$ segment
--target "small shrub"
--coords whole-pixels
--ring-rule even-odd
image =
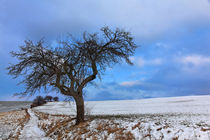
[[[59,101],[59,98],[57,96],[52,99],[55,101]]]
[[[37,96],[34,100],[32,104],[31,103],[31,108],[45,104],[46,102],[42,96]]]
[[[44,100],[47,102],[51,102],[53,98],[52,96],[45,96]]]

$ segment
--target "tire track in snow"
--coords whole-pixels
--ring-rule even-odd
[[[50,138],[45,137],[45,132],[41,130],[38,126],[38,119],[37,117],[31,109],[28,109],[28,112],[30,116],[30,119],[27,124],[26,124],[21,132],[21,135],[19,137],[20,140],[50,140]]]

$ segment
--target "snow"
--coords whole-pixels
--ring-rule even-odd
[[[68,131],[69,127],[65,127],[59,130],[61,131],[67,130],[68,134],[61,132],[64,136],[74,139],[74,138],[101,139],[117,139],[120,137],[123,139],[142,139],[162,139],[166,140],[177,139],[191,139],[206,140],[210,139],[210,96],[208,95],[206,96],[188,96],[184,97],[162,98],[135,100],[109,101],[92,101],[86,102],[86,109],[89,115],[100,115],[99,117],[94,119],[87,122],[88,124],[81,128],[75,128]],[[74,102],[50,102],[43,106],[37,107],[35,109],[36,111],[43,112],[50,114],[56,114],[75,115],[75,106]],[[121,117],[113,117],[117,115],[121,115]],[[102,118],[107,115],[111,117]]]
[[[33,140],[31,139],[36,140],[46,140],[50,139],[45,137],[45,132],[42,131],[38,126],[38,119],[36,115],[35,117],[35,115],[31,109],[28,109],[28,112],[30,116],[30,119],[28,123],[26,124],[21,132],[21,136],[20,134],[19,139],[24,140],[28,140],[30,139]]]
[[[209,95],[207,96],[190,96],[182,97],[160,98],[148,99],[136,100],[132,100],[110,101],[92,101],[86,102],[86,108],[91,110],[90,114],[93,115],[103,115],[124,114],[154,114],[159,113],[157,114],[168,113],[177,113],[198,114],[210,114],[210,97]],[[45,105],[34,108],[39,111],[44,112],[51,114],[56,114],[75,115],[75,105],[73,101],[73,103],[65,102],[50,102]]]
[[[2,112],[0,114],[0,140],[3,139],[3,140],[10,139],[17,139],[18,137],[19,132],[22,130],[23,125],[27,123],[28,119],[26,116],[28,115],[26,114],[25,110],[21,110],[19,111]]]
[[[142,139],[146,140],[153,139],[151,140],[160,139],[166,140],[177,139],[185,139],[210,140],[210,95],[205,96],[188,96],[184,97],[162,98],[135,100],[109,101],[93,101],[85,102],[86,117],[87,121],[75,127],[75,106],[74,102],[50,102],[44,105],[28,110],[30,117],[29,121],[25,121],[23,128],[19,127],[18,130],[14,128],[20,123],[14,124],[14,118],[24,118],[24,111],[22,111],[23,116],[20,115],[21,111],[12,113],[14,115],[7,114],[1,117],[0,118],[0,124],[4,125],[5,127],[0,128],[3,132],[1,135],[5,138],[9,137],[10,133],[5,135],[6,130],[13,130],[17,135],[19,139],[47,140],[50,139],[105,139],[109,140],[118,139]],[[15,125],[11,127],[9,124]]]

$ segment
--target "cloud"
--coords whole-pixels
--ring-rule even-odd
[[[167,63],[158,68],[156,72],[152,74],[152,76],[144,80],[147,83],[156,84],[161,85],[156,89],[162,91],[166,94],[173,96],[186,95],[195,95],[210,94],[209,84],[210,84],[210,78],[206,78],[210,76],[210,57],[196,54],[192,55],[186,55],[186,54],[183,56],[179,56],[179,58],[175,58],[173,61],[173,57],[169,58]]]
[[[182,70],[188,72],[193,73],[199,75],[209,74],[210,66],[210,58],[209,56],[205,56],[197,54],[192,54],[194,55],[187,55],[177,58],[176,59],[177,63],[182,65]]]
[[[191,64],[196,66],[203,65],[209,65],[210,63],[210,57],[208,57],[200,55],[189,55],[187,56],[183,56],[185,57],[178,58],[178,61],[186,65],[187,65]]]
[[[152,98],[157,97],[166,97],[173,96],[173,94],[168,92],[164,92],[167,90],[168,91],[172,89],[167,87],[166,87],[160,84],[147,82],[148,81],[142,81],[138,80],[140,81],[124,81],[120,83],[113,82],[111,83],[101,83],[101,85],[99,87],[90,89],[92,88],[87,89],[87,93],[85,97],[86,100],[115,100],[134,99]]]
[[[121,82],[120,85],[123,86],[132,86],[140,84],[139,83],[139,81],[123,81],[125,82]]]
[[[162,64],[162,59],[160,58],[156,58],[152,60],[148,60],[147,63],[151,65],[158,65]]]
[[[4,74],[8,73],[3,69],[9,62],[14,61],[8,54],[11,50],[17,50],[18,46],[23,44],[23,39],[30,39],[35,40],[45,36],[50,43],[59,34],[69,32],[78,37],[81,36],[82,31],[95,32],[103,25],[107,25],[113,28],[118,27],[127,29],[134,35],[136,42],[142,46],[137,49],[135,56],[131,58],[136,66],[130,67],[124,65],[115,67],[106,73],[110,74],[106,81],[107,83],[101,85],[100,89],[90,89],[90,97],[96,99],[100,94],[100,99],[128,99],[154,97],[162,96],[198,94],[210,92],[208,87],[210,83],[207,77],[210,76],[209,58],[210,50],[209,36],[210,28],[210,3],[206,0],[177,0],[173,1],[165,0],[114,0],[99,1],[97,0],[90,0],[86,1],[82,0],[75,1],[61,0],[39,0],[31,2],[24,0],[15,1],[7,0],[2,0],[0,6],[0,63],[2,64],[0,76],[2,82],[2,94],[12,92],[19,89],[12,89],[7,87],[15,87],[15,81]],[[112,84],[110,79],[117,80]],[[133,72],[135,76],[130,76]]]
[[[206,0],[178,0],[174,1],[162,0],[158,1],[154,0],[133,0],[129,1],[125,0],[118,0],[114,1],[110,0],[105,1],[91,0],[87,1],[79,0],[74,2],[66,0],[61,1],[55,0],[45,0],[47,1],[38,0],[33,2],[29,2],[26,0],[21,0],[17,2],[8,0],[1,2],[0,19],[2,25],[11,31],[22,32],[28,32],[27,35],[29,34],[35,36],[46,34],[48,32],[52,33],[69,31],[76,33],[79,31],[88,30],[94,30],[104,25],[109,25],[113,27],[117,26],[129,29],[134,32],[135,36],[146,38],[158,37],[161,34],[166,32],[170,29],[184,24],[195,24],[198,22],[208,22],[210,18],[210,3]]]
[[[139,57],[135,56],[137,57],[131,57],[131,61],[133,62],[135,66],[139,67],[143,67],[148,65],[152,66],[156,65],[160,65],[164,62],[163,61],[161,58],[147,59],[142,58],[144,57]]]
[[[154,44],[157,46],[157,47],[165,49],[169,48],[171,47],[167,44],[160,42],[158,42]]]
[[[133,64],[139,67],[143,67],[145,64],[145,60],[141,57],[132,57],[135,59],[131,60],[135,63]]]

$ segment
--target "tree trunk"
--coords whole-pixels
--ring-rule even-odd
[[[77,112],[76,121],[76,125],[77,125],[82,122],[84,122],[84,100],[82,95],[80,96],[75,97],[76,106]]]

